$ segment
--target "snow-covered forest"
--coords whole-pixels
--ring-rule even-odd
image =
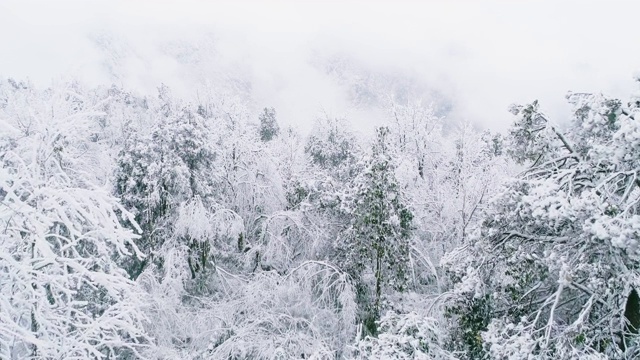
[[[616,358],[637,356],[635,345],[640,318],[639,284],[640,168],[640,98],[612,99],[599,94],[568,94],[575,113],[563,127],[543,114],[537,102],[512,107],[514,122],[507,136],[478,131],[464,123],[444,132],[442,119],[421,103],[387,102],[388,124],[377,128],[373,137],[359,137],[342,118],[319,117],[308,137],[278,123],[277,110],[266,107],[257,119],[247,116],[241,103],[212,95],[197,103],[174,97],[168,87],[160,86],[156,97],[141,97],[117,87],[84,88],[73,81],[42,90],[10,78],[0,81],[1,171],[0,355],[9,359],[136,358],[169,359],[390,358],[399,359]]]
[[[348,92],[350,103],[375,117],[368,128],[352,120],[352,112],[336,113],[317,106],[303,129],[282,116],[278,106],[258,103],[249,82],[237,80],[242,68],[225,78],[216,73],[216,85],[193,81],[196,91],[184,92],[158,81],[152,93],[123,85],[115,39],[102,36],[94,39],[112,58],[113,81],[95,85],[71,76],[43,85],[7,75],[0,82],[0,359],[147,359],[152,360],[267,359],[639,359],[640,350],[640,76],[627,78],[636,90],[619,99],[593,88],[590,92],[567,92],[565,100],[571,110],[562,119],[545,114],[546,104],[537,100],[509,106],[510,125],[503,130],[450,116],[453,105],[437,91],[401,76],[390,77],[370,71],[344,57],[326,58],[317,64]],[[174,43],[189,64],[206,68],[206,59],[195,59]]]

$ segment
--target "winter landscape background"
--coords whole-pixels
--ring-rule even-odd
[[[640,93],[639,4],[632,1],[272,2],[0,1],[0,359],[634,359],[639,357],[640,299]]]

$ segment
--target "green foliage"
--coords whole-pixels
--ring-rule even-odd
[[[361,318],[369,334],[377,334],[376,323],[380,316],[382,296],[385,289],[403,290],[408,279],[408,261],[413,216],[411,212],[404,204],[403,195],[395,178],[393,166],[387,150],[388,145],[386,137],[388,133],[387,128],[379,128],[377,132],[377,141],[374,145],[373,152],[364,171],[354,180],[351,207],[352,222],[342,245],[344,264],[357,283],[358,297],[364,313]],[[367,273],[373,273],[373,281],[367,280]]]
[[[259,116],[260,126],[259,131],[260,135],[260,139],[265,142],[271,141],[279,135],[280,129],[276,117],[276,112],[274,108],[264,108],[263,113]]]
[[[466,296],[445,309],[445,316],[455,322],[455,327],[453,327],[450,336],[449,350],[460,353],[460,360],[487,359],[487,355],[482,337],[482,333],[486,331],[493,313],[492,304],[490,295],[487,294],[479,297],[471,296]]]

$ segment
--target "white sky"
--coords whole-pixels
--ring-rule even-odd
[[[302,1],[295,2],[145,1],[22,1],[0,0],[0,76],[30,79],[38,85],[47,86],[53,79],[76,77],[91,84],[112,82],[104,64],[116,64],[120,83],[142,92],[152,91],[163,81],[179,93],[190,94],[194,81],[220,81],[228,71],[240,73],[249,81],[257,106],[275,106],[282,121],[306,127],[321,108],[337,114],[351,113],[357,125],[367,124],[367,114],[350,112],[344,89],[312,63],[316,57],[344,56],[375,72],[410,74],[453,100],[452,118],[469,120],[494,129],[506,129],[511,118],[506,110],[509,104],[539,99],[551,115],[559,118],[568,112],[564,97],[567,91],[600,91],[613,96],[626,97],[637,88],[631,77],[640,69],[640,0],[566,1],[561,0],[515,1]],[[166,55],[166,44],[184,40],[199,49],[199,63],[182,63]],[[107,53],[98,49],[92,39],[105,34],[116,41],[117,54]]]

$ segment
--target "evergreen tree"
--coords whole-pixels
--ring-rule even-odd
[[[341,246],[344,253],[343,261],[356,282],[357,294],[361,309],[361,318],[368,334],[377,335],[377,322],[380,318],[383,296],[386,290],[402,291],[408,279],[408,259],[411,236],[413,215],[405,205],[402,192],[395,177],[392,160],[389,156],[388,129],[383,127],[376,130],[377,138],[373,148],[373,153],[368,161],[364,171],[353,180],[351,203],[345,204],[352,217],[352,221]]]
[[[263,113],[259,116],[260,124],[259,132],[260,134],[260,139],[265,142],[270,141],[279,135],[280,129],[277,121],[275,108],[264,108]]]

